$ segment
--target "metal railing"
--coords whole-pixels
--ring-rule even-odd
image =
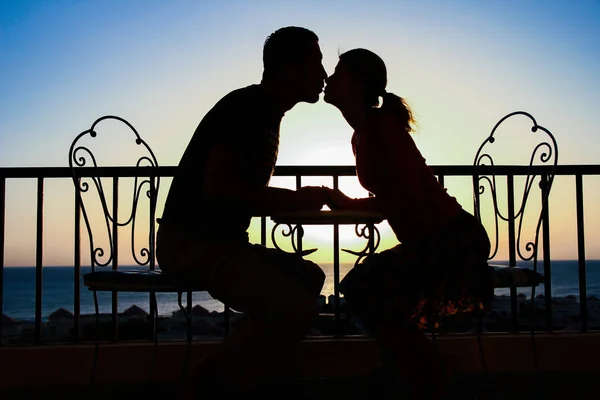
[[[44,208],[44,186],[46,181],[52,179],[72,179],[72,171],[66,167],[12,167],[0,169],[0,315],[3,314],[3,304],[6,233],[6,181],[16,179],[36,179],[37,183],[35,272],[35,327],[33,343],[42,343],[42,282],[44,262],[43,258]],[[588,324],[585,233],[584,226],[584,198],[583,177],[600,175],[600,165],[558,165],[551,171],[556,176],[571,176],[575,182],[577,245],[581,331],[588,331]],[[463,176],[476,178],[481,175],[492,175],[506,178],[509,185],[516,176],[528,176],[532,174],[542,176],[549,173],[549,166],[447,166],[438,165],[430,167],[443,185],[445,177]],[[350,177],[356,175],[354,166],[280,166],[275,169],[274,175],[280,177],[295,177],[296,187],[302,187],[302,177],[329,177],[333,179],[333,188],[339,188],[339,177]],[[80,280],[81,269],[74,267],[74,340],[80,340],[80,297],[81,293]],[[113,178],[136,177],[139,173],[139,167],[102,167],[98,170],[102,177]],[[544,254],[545,295],[550,298],[551,290],[550,245],[545,241]],[[157,174],[161,177],[173,177],[176,171],[176,166],[157,167]],[[267,244],[267,226],[265,217],[261,217],[260,226],[260,243]],[[75,239],[75,258],[79,256],[79,242]],[[334,230],[333,241],[339,243],[339,232]],[[77,217],[75,223],[76,237],[78,234],[79,224]],[[549,230],[551,218],[546,218]],[[84,168],[80,176],[87,176]],[[0,320],[0,333],[2,330],[2,320]],[[116,312],[114,305],[112,313]]]

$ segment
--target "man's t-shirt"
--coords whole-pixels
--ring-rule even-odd
[[[202,190],[204,173],[210,149],[217,143],[226,143],[238,150],[245,168],[240,172],[247,183],[259,187],[267,186],[274,169],[278,152],[280,123],[283,115],[266,95],[260,85],[253,85],[231,92],[219,101],[200,122],[179,164],[166,201],[161,224],[175,225],[205,239],[248,241],[247,231],[253,211],[242,206],[208,199],[204,195]]]

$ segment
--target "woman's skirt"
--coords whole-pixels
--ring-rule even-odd
[[[359,317],[367,329],[373,328],[383,318],[394,318],[406,323],[414,323],[421,329],[438,328],[445,316],[459,313],[481,311],[489,309],[493,295],[493,277],[487,262],[490,249],[490,244],[486,231],[477,219],[467,212],[463,210],[450,224],[436,234],[423,240],[402,243],[391,249],[386,250],[368,257],[360,264],[348,272],[340,284],[340,291],[344,296],[350,311]]]

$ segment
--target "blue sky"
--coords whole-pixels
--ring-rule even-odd
[[[388,89],[407,99],[418,118],[417,144],[430,164],[471,164],[478,146],[501,116],[516,110],[528,111],[555,135],[559,143],[561,164],[600,164],[600,0],[375,1],[175,1],[135,0],[122,1],[0,0],[0,166],[67,166],[67,152],[72,139],[103,114],[115,114],[128,119],[151,145],[162,165],[176,165],[199,120],[219,98],[233,89],[260,81],[262,45],[266,36],[281,26],[298,25],[312,29],[319,35],[326,71],[332,73],[340,51],[363,46],[377,52],[388,65]],[[301,104],[287,113],[281,128],[280,165],[353,164],[349,141],[351,132],[337,110],[321,101],[314,105]],[[28,263],[34,211],[34,197],[29,183],[8,182],[6,264]],[[47,250],[49,264],[70,262],[72,233],[54,226],[49,216],[47,241],[57,240],[57,253]],[[49,214],[61,215],[66,187],[48,185],[47,204]],[[558,221],[569,220],[570,212],[557,216]]]

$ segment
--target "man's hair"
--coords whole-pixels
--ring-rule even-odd
[[[271,76],[284,64],[301,60],[307,53],[313,43],[318,42],[318,36],[313,32],[305,28],[293,26],[278,29],[266,38],[263,49],[263,66],[264,68],[263,77]]]

